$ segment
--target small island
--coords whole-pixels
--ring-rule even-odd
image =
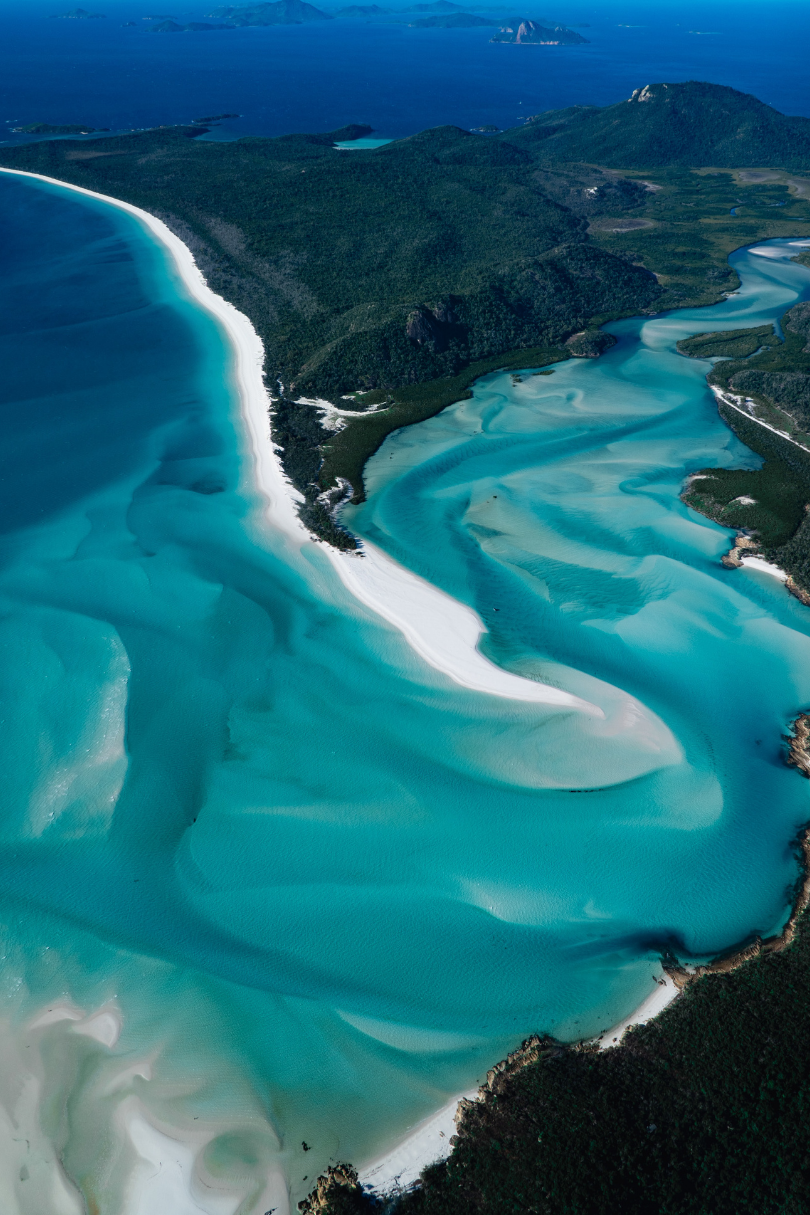
[[[489,40],[493,42],[533,45],[579,45],[589,42],[578,33],[564,26],[547,27],[527,18],[514,18]]]
[[[778,343],[773,325],[769,324],[753,328],[715,332],[700,334],[678,341],[676,345],[678,352],[689,357],[704,359],[716,357],[733,358],[746,358],[754,354],[764,345]]]
[[[273,2],[242,6],[226,6],[214,10],[206,16],[226,19],[230,27],[267,26],[283,24],[299,24],[333,19],[331,15],[324,12],[303,0],[273,0]]]
[[[90,12],[81,8],[77,8],[65,14],[51,14],[52,19],[96,19],[103,18],[107,15],[100,13]]]
[[[409,23],[411,28],[461,28],[490,27],[500,24],[496,19],[478,16],[462,12],[456,13],[440,14],[422,18]]]
[[[12,128],[12,132],[18,134],[45,135],[86,135],[106,131],[110,128],[97,128],[84,124],[53,124],[42,122],[35,122],[22,126]]]

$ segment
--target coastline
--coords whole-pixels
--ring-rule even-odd
[[[430,665],[446,674],[457,683],[470,689],[509,699],[573,708],[604,720],[605,714],[598,706],[560,689],[512,674],[489,661],[476,646],[486,628],[475,612],[395,561],[377,547],[363,540],[362,556],[343,554],[329,546],[327,555],[341,582],[355,597],[401,631],[411,647]]]
[[[490,695],[575,709],[603,719],[602,709],[564,691],[509,673],[486,659],[476,647],[484,628],[474,611],[428,583],[364,541],[365,558],[349,557],[326,545],[323,549],[343,585],[353,596],[399,630],[420,657],[464,687]],[[163,221],[130,203],[59,179],[23,170],[0,168],[0,172],[37,180],[88,196],[123,210],[143,224],[169,252],[179,276],[192,298],[221,323],[235,352],[235,379],[253,467],[253,486],[266,501],[265,518],[300,549],[306,544],[317,544],[296,511],[297,492],[285,476],[273,442],[270,418],[271,400],[263,379],[264,345],[247,317],[210,289],[189,248]]]
[[[497,1062],[489,1072],[487,1080],[481,1087],[461,1093],[412,1128],[390,1149],[358,1169],[358,1181],[363,1188],[381,1198],[406,1190],[416,1182],[425,1168],[447,1157],[452,1150],[452,1138],[457,1132],[456,1120],[461,1109],[480,1098],[489,1085],[489,1078],[501,1071],[501,1064]],[[627,1030],[633,1026],[643,1024],[655,1017],[681,995],[682,989],[666,971],[663,978],[656,981],[656,989],[628,1016],[596,1038],[585,1041],[604,1050],[612,1049],[620,1044]],[[520,1048],[514,1055],[522,1053]]]
[[[361,1185],[381,1197],[407,1189],[417,1180],[425,1167],[447,1157],[451,1150],[451,1139],[456,1130],[455,1120],[460,1101],[475,1101],[480,1090],[476,1088],[461,1093],[407,1132],[390,1150],[377,1157],[359,1171],[358,1179]]]
[[[248,318],[233,305],[210,289],[190,250],[163,221],[130,203],[83,187],[38,173],[1,167],[1,173],[37,180],[91,197],[124,211],[138,220],[168,250],[178,274],[192,298],[217,319],[229,338],[234,354],[234,368],[237,391],[241,405],[240,412],[247,435],[254,472],[253,485],[267,501],[265,514],[279,530],[299,547],[310,537],[295,508],[295,491],[284,475],[273,444],[269,414],[270,400],[263,380],[264,346]]]

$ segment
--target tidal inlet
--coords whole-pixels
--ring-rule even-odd
[[[681,501],[685,478],[703,467],[756,468],[761,461],[723,423],[705,378],[713,364],[675,351],[684,336],[770,324],[810,292],[798,240],[774,239],[731,255],[742,286],[718,304],[609,323],[615,344],[597,359],[569,359],[542,375],[494,370],[476,381],[471,396],[386,438],[365,469],[367,500],[340,513],[361,548],[342,554],[313,539],[300,521],[269,430],[259,342],[246,319],[209,292],[175,238],[147,215],[64,185],[1,172],[4,445],[2,480],[2,717],[0,1209],[15,1215],[231,1215],[294,1210],[329,1164],[344,1159],[369,1169],[422,1121],[482,1081],[488,1069],[533,1032],[570,1042],[602,1036],[659,991],[664,953],[694,965],[751,938],[780,932],[790,913],[798,869],[791,842],[808,817],[806,785],[784,764],[781,735],[810,694],[810,613],[766,566],[723,567],[733,535]]]

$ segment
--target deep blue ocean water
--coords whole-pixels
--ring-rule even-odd
[[[654,81],[710,80],[752,93],[785,113],[810,115],[805,53],[810,34],[810,7],[801,0],[769,0],[768,6],[723,0],[650,3],[567,0],[545,16],[557,21],[587,23],[579,28],[590,44],[577,47],[519,47],[491,44],[488,29],[421,30],[395,25],[334,21],[297,26],[167,35],[152,34],[142,18],[154,9],[127,0],[99,3],[104,20],[50,20],[46,14],[70,10],[58,0],[2,0],[0,7],[0,129],[37,121],[82,123],[117,129],[176,123],[226,111],[243,117],[218,128],[218,137],[330,130],[349,122],[368,122],[383,136],[398,137],[447,122],[468,128],[490,123],[506,128],[539,111],[575,104],[608,104],[627,98],[635,87]],[[184,5],[175,14],[180,21],[204,18],[210,7]],[[524,16],[545,15],[549,5],[529,6]]]
[[[810,274],[788,260],[795,248],[734,255],[744,289],[714,309],[617,324],[618,346],[597,362],[563,364],[549,377],[488,377],[470,400],[390,439],[371,463],[369,501],[350,522],[416,571],[478,609],[490,629],[483,648],[507,668],[569,689],[606,709],[607,727],[585,714],[469,693],[425,665],[396,632],[347,596],[316,545],[298,555],[264,521],[250,478],[228,347],[216,323],[188,298],[162,248],[127,214],[59,188],[2,174],[3,497],[0,755],[4,777],[0,878],[3,945],[0,1091],[14,1109],[28,1046],[40,1052],[40,1097],[16,1118],[39,1135],[9,1138],[14,1165],[42,1178],[17,1209],[41,1215],[56,1140],[68,1179],[112,1215],[134,1213],[132,1162],[138,1119],[196,1143],[198,1173],[227,1192],[254,1196],[245,1210],[268,1210],[288,1179],[295,1199],[332,1157],[366,1160],[413,1121],[468,1085],[531,1030],[572,1037],[604,1030],[651,993],[662,947],[696,958],[782,924],[798,868],[789,842],[808,817],[808,785],[783,764],[780,738],[791,715],[810,701],[810,619],[771,576],[718,565],[730,534],[686,510],[677,496],[685,474],[705,464],[754,461],[720,421],[704,380],[707,365],[674,354],[674,339],[695,330],[763,323],[810,292]],[[83,1013],[114,1006],[124,1020],[121,1036],[91,1037],[64,1019],[33,1030],[30,1021],[66,1001]],[[651,751],[645,721],[612,712],[625,692],[656,714],[672,745]],[[186,1196],[176,1212],[209,1210]],[[70,1111],[57,1133],[52,1111]]]

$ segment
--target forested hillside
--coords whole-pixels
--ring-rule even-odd
[[[211,287],[248,315],[265,343],[267,384],[277,398],[275,428],[288,474],[307,499],[304,515],[311,529],[343,546],[354,542],[334,525],[323,492],[344,479],[361,499],[363,465],[391,430],[428,416],[465,395],[474,377],[499,366],[537,366],[597,347],[589,338],[567,347],[568,338],[617,317],[685,304],[711,303],[736,284],[725,259],[733,248],[765,236],[789,235],[810,216],[807,193],[779,171],[766,182],[743,181],[738,173],[703,175],[678,167],[648,171],[663,148],[692,148],[692,164],[719,164],[732,132],[749,131],[756,122],[793,163],[804,155],[800,126],[750,97],[711,85],[653,87],[653,100],[564,112],[491,137],[444,126],[368,151],[340,151],[334,143],[369,133],[358,125],[326,134],[200,143],[201,127],[159,129],[97,140],[42,142],[0,151],[0,163],[64,179],[133,203],[161,217],[189,245]],[[344,430],[328,431],[307,399],[324,398],[346,409]],[[754,135],[737,139],[735,165],[763,163]],[[634,165],[621,174],[609,169],[612,155]],[[675,89],[676,105],[659,99],[660,91]]]

